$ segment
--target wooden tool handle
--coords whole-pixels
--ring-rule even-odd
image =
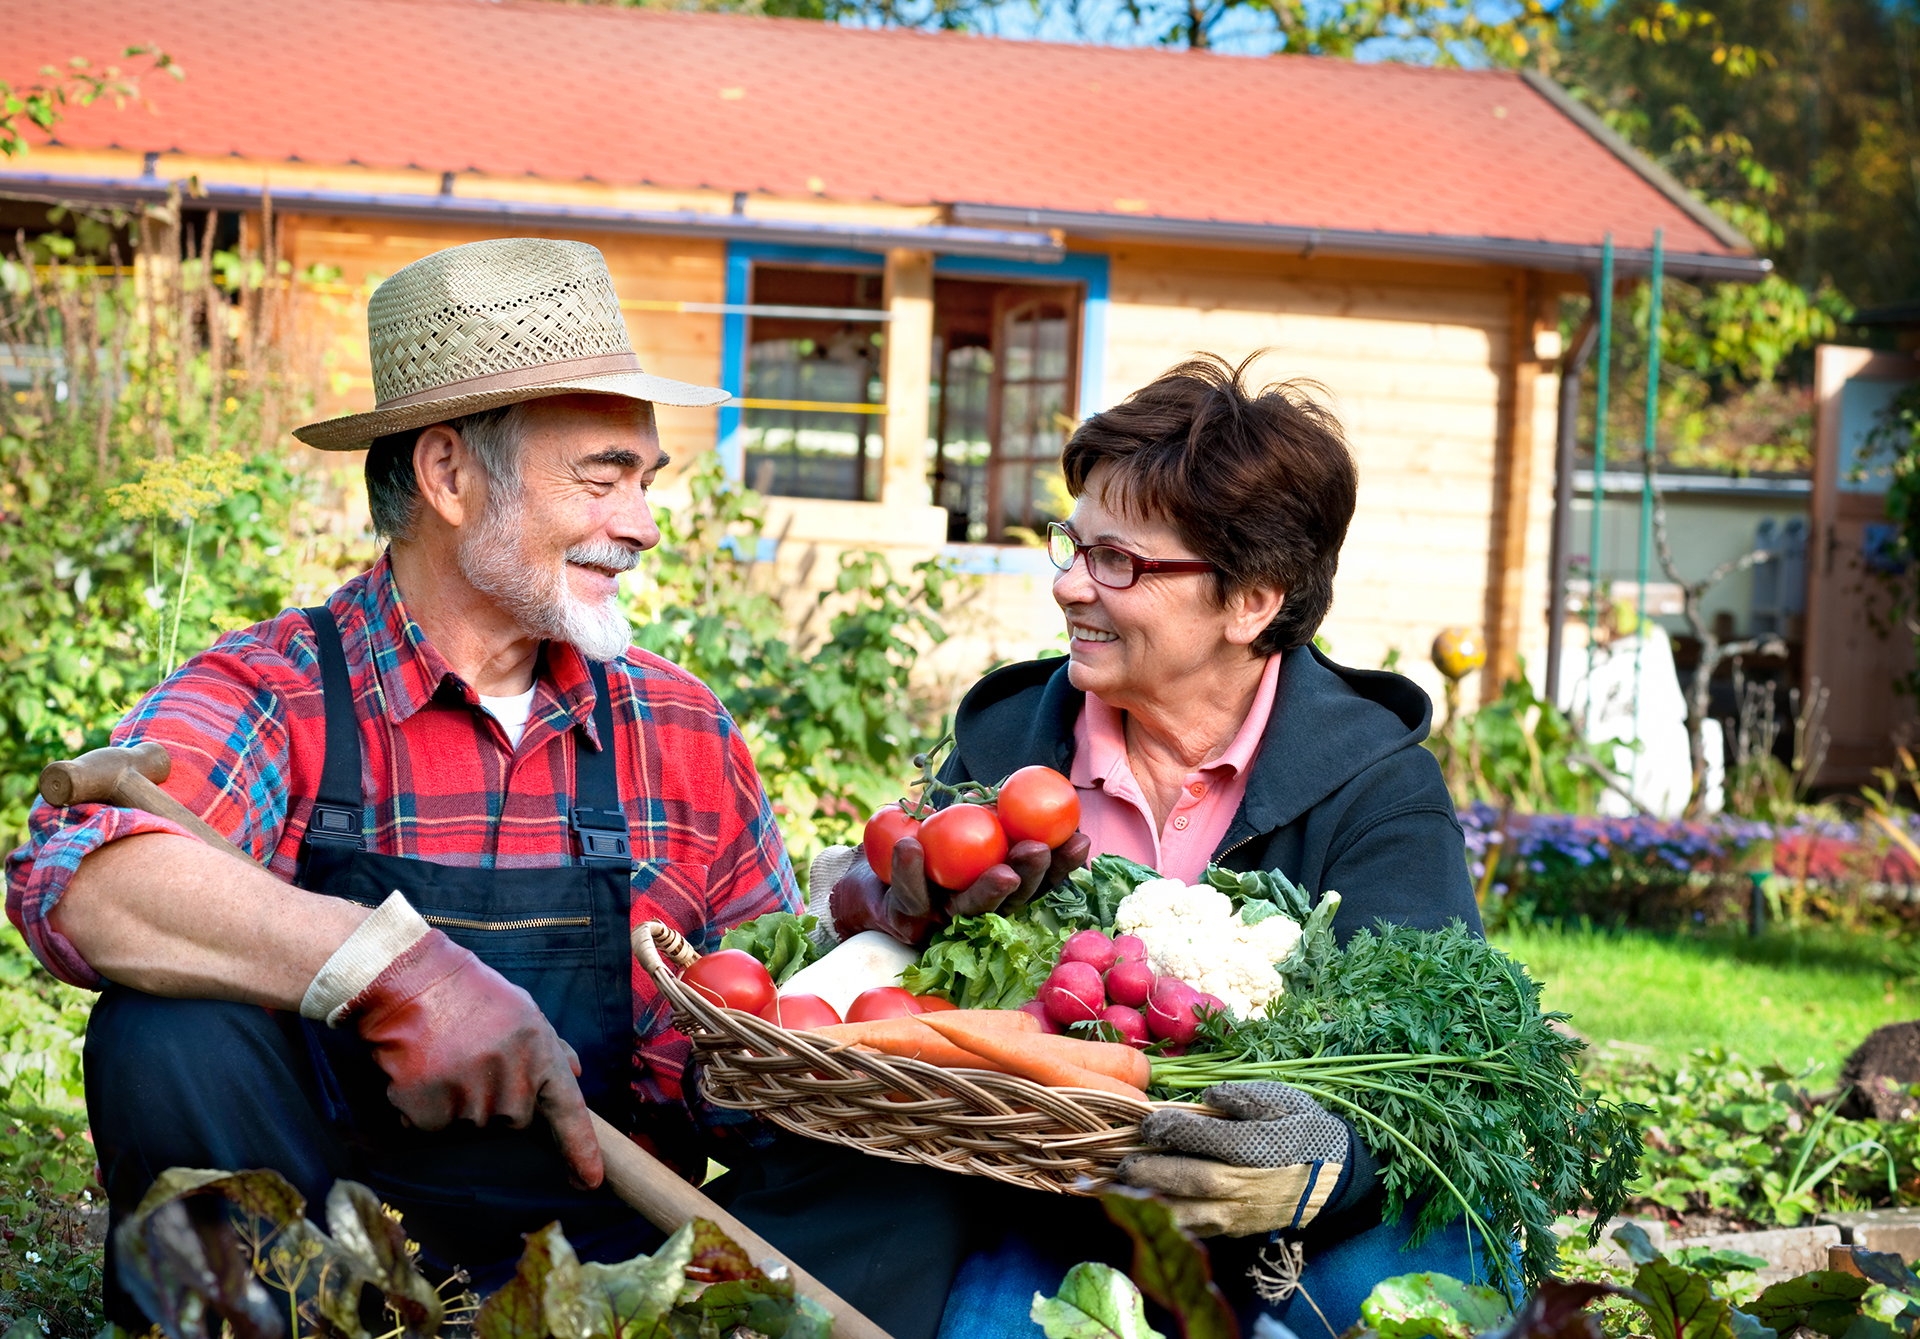
[[[159,741],[146,741],[131,747],[114,746],[93,750],[75,759],[50,763],[40,775],[40,793],[47,803],[58,807],[86,803],[103,803],[140,810],[175,822],[212,847],[254,865],[258,863],[156,784],[171,775],[171,757]]]
[[[670,1233],[696,1216],[714,1222],[761,1267],[770,1261],[786,1265],[798,1293],[820,1304],[832,1314],[835,1339],[890,1339],[885,1331],[674,1172],[595,1113],[589,1113],[603,1154],[607,1183],[621,1199],[656,1226]]]
[[[92,750],[74,759],[49,763],[40,774],[39,791],[48,804],[57,807],[87,803],[113,803],[113,794],[123,775],[130,769],[156,783],[163,782],[170,776],[171,760],[166,748],[157,741],[146,741],[133,746],[110,746]]]

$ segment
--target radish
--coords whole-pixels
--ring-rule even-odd
[[[1105,988],[1099,972],[1090,964],[1076,961],[1059,963],[1039,992],[1039,999],[1052,1019],[1063,1026],[1077,1022],[1096,1020],[1106,1002]]]
[[[1026,1001],[1017,1010],[1030,1014],[1039,1021],[1043,1033],[1051,1035],[1061,1035],[1066,1030],[1053,1020],[1042,1003],[1037,999]]]
[[[1113,1026],[1121,1035],[1128,1045],[1143,1049],[1149,1044],[1148,1028],[1144,1016],[1136,1009],[1117,1004],[1108,1006],[1100,1015],[1101,1020]]]
[[[1115,964],[1117,956],[1114,943],[1101,930],[1087,929],[1075,933],[1066,940],[1059,957],[1061,963],[1077,961],[1089,964],[1098,972],[1104,973]]]
[[[1123,958],[1106,973],[1105,981],[1107,996],[1114,1004],[1139,1009],[1147,1004],[1156,979],[1154,974],[1144,961]]]
[[[1156,1039],[1169,1041],[1183,1046],[1192,1041],[1198,1032],[1198,1020],[1194,1009],[1200,1001],[1199,992],[1185,982],[1170,978],[1164,978],[1156,983],[1149,1000],[1146,1017],[1149,1030]]]
[[[1112,940],[1118,961],[1144,963],[1147,959],[1147,951],[1143,940],[1133,934],[1123,934]]]
[[[1207,992],[1200,992],[1198,1003],[1215,1012],[1225,1015],[1228,1011],[1225,1002],[1215,995]]]

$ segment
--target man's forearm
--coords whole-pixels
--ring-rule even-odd
[[[225,999],[296,1010],[312,978],[370,911],[354,903],[298,889],[195,840],[167,833],[143,833],[108,843],[83,859],[49,918],[50,926],[68,939],[93,968],[109,980],[160,996]]]

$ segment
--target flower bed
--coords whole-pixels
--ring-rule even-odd
[[[1775,900],[1789,895],[1804,903],[1810,895],[1914,901],[1920,898],[1920,866],[1877,825],[1820,819],[1774,824],[1721,815],[1690,822],[1558,814],[1507,814],[1478,803],[1460,813],[1472,876],[1482,895],[1483,913],[1492,923],[1587,920],[1597,923],[1663,926],[1736,920],[1747,916],[1754,872],[1772,872]],[[1920,815],[1903,814],[1906,832],[1920,841]]]

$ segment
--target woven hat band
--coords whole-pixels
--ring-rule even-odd
[[[493,373],[448,383],[378,403],[376,413],[455,397],[542,386],[583,377],[641,372],[639,360],[632,352],[575,358]]]

